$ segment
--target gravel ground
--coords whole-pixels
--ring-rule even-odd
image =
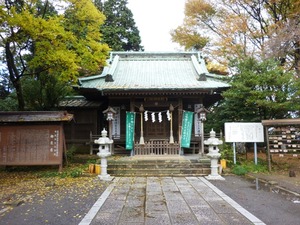
[[[1,198],[0,211],[0,224],[3,225],[45,225],[43,224],[52,225],[77,225],[89,210],[109,184],[108,182],[100,181],[98,177],[94,176],[90,177],[70,178],[63,179],[59,178],[55,179],[43,179],[33,180],[27,179],[19,181],[14,184],[0,184]]]

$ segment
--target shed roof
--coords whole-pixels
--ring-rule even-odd
[[[130,92],[146,91],[151,92],[163,91],[167,92],[174,91],[208,91],[225,88],[229,88],[229,84],[222,80],[223,76],[214,75],[209,73],[206,67],[204,60],[199,53],[184,52],[172,53],[134,52],[112,52],[111,55],[108,66],[105,67],[101,75],[92,76],[79,79],[79,84],[78,89],[88,89],[101,91],[102,95],[109,94],[115,92],[123,93]]]
[[[17,123],[36,122],[60,122],[69,121],[73,119],[73,114],[70,114],[65,111],[15,111],[11,112],[0,112],[0,124],[3,123]]]
[[[59,107],[62,108],[99,108],[102,104],[102,102],[96,101],[87,100],[84,96],[69,96],[59,102]]]
[[[262,124],[265,126],[281,126],[292,125],[290,126],[296,125],[300,125],[300,119],[278,119],[274,120],[262,120]]]

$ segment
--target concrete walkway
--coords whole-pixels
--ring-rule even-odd
[[[181,225],[212,224],[216,225],[223,224],[237,225],[246,224],[257,224],[262,225],[264,223],[246,210],[218,189],[203,177],[119,177],[114,179],[113,183],[108,187],[81,222],[80,225],[145,225]]]

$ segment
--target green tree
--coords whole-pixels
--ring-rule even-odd
[[[38,79],[42,76],[52,76],[56,79],[67,82],[75,82],[80,72],[86,75],[97,72],[104,66],[108,55],[109,47],[105,44],[101,44],[101,35],[99,32],[99,28],[103,23],[105,17],[95,7],[91,1],[87,0],[69,0],[66,12],[66,16],[55,12],[49,1],[28,0],[18,1],[5,0],[3,5],[0,6],[0,20],[1,24],[0,36],[1,40],[0,44],[3,49],[2,53],[6,67],[7,74],[15,90],[17,97],[19,110],[26,109],[22,84],[22,80],[29,76],[33,79]]]
[[[57,109],[60,101],[65,97],[73,94],[73,90],[71,85],[61,80],[54,76],[49,76],[45,73],[40,75],[38,79],[31,77],[25,77],[22,81],[24,96],[27,111],[28,110],[34,110],[41,111],[52,110]]]
[[[13,88],[9,79],[9,77],[7,77],[7,72],[3,70],[0,70],[0,111],[14,111],[18,109],[16,95],[15,97],[15,93],[11,93]]]
[[[106,18],[105,22],[101,28],[101,31],[103,35],[103,42],[108,44],[113,51],[143,51],[143,46],[141,46],[141,40],[138,29],[133,18],[133,15],[131,11],[127,6],[127,0],[108,0],[104,2],[103,8],[103,12]]]
[[[0,71],[0,99],[4,99],[5,98],[9,95],[11,86],[10,83],[10,82],[7,76],[6,75],[5,71],[1,70]]]
[[[93,2],[97,9],[102,12],[103,10],[103,2],[101,2],[106,0],[93,0]]]
[[[300,81],[290,72],[285,71],[278,61],[270,59],[262,61],[252,58],[246,58],[248,59],[235,61],[234,64],[237,69],[236,73],[230,80],[231,88],[223,93],[224,100],[219,105],[213,109],[214,112],[212,122],[216,127],[220,127],[224,122],[245,121],[249,122],[250,121],[256,122],[265,119],[278,119],[291,117],[291,115],[299,111],[299,87]]]
[[[0,99],[0,111],[17,111],[18,109],[18,104],[17,99],[15,91],[14,93],[10,93],[9,95],[2,99]]]

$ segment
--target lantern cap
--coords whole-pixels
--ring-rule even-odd
[[[212,129],[210,132],[210,137],[215,137],[216,136],[216,132]]]
[[[105,110],[103,112],[104,114],[110,112],[114,114],[118,113],[110,106]]]
[[[206,140],[204,142],[205,145],[216,146],[217,146],[223,143],[223,141],[218,139],[217,137],[216,139],[216,132],[212,129],[210,132],[210,137]]]
[[[107,133],[108,133],[105,129],[104,127],[101,133],[102,137],[107,137]]]
[[[142,113],[145,111],[144,108],[143,104],[141,104],[140,108],[139,106],[139,111]]]
[[[203,107],[205,106],[203,106],[194,113],[198,114],[201,113],[205,113],[206,114],[210,112],[205,108]]]

